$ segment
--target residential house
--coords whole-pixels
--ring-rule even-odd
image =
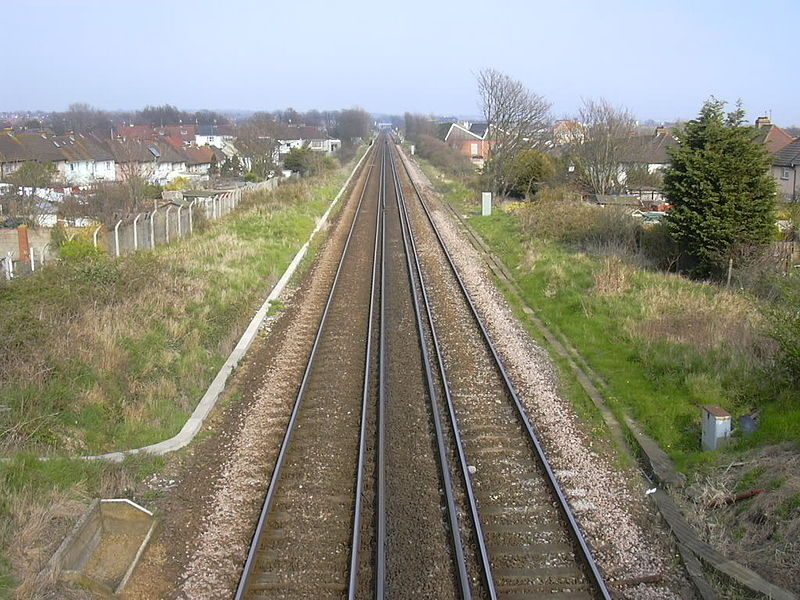
[[[789,144],[784,146],[774,154],[773,159],[772,175],[777,181],[779,194],[787,201],[794,202],[800,201],[800,137]]]
[[[452,123],[444,137],[444,141],[452,148],[470,159],[472,163],[478,166],[482,166],[489,157],[490,149],[490,142],[487,138],[487,133],[488,129],[486,123],[472,123],[464,122],[462,123]]]
[[[53,139],[53,143],[60,147],[61,154],[65,157],[67,161],[55,163],[59,171],[60,179],[70,185],[83,185],[103,181],[116,181],[116,169],[113,155],[107,146],[94,136],[75,135],[59,136]]]
[[[197,146],[213,146],[221,148],[227,143],[232,142],[234,138],[233,131],[230,126],[222,125],[198,125],[194,140]]]
[[[305,126],[288,126],[280,129],[277,133],[279,145],[278,150],[279,157],[287,154],[294,148],[301,148],[307,145],[312,150],[318,152],[322,152],[329,155],[335,152],[341,148],[341,140],[330,137],[315,127]]]
[[[183,147],[182,151],[187,160],[188,173],[192,178],[207,179],[211,165],[225,161],[225,155],[218,149],[211,146],[207,146],[197,147],[193,146],[184,148]]]
[[[38,133],[15,134],[3,133],[0,137],[0,180],[4,179],[26,162],[49,162],[55,165],[57,172],[57,179],[68,185],[82,185],[99,181],[113,181],[115,177],[114,157],[100,140],[92,136],[75,135],[55,136]]]
[[[151,183],[161,185],[168,184],[178,177],[187,175],[188,171],[187,163],[189,159],[181,152],[162,140],[156,141],[151,141],[131,139],[114,139],[107,142],[109,148],[115,159],[117,180],[124,181],[135,175],[139,175]]]
[[[756,119],[755,123],[758,133],[756,140],[757,142],[765,145],[768,152],[773,156],[780,150],[794,141],[794,138],[781,128],[771,123],[771,118],[764,116]]]
[[[646,168],[648,174],[655,174],[661,172],[670,164],[668,150],[678,144],[678,140],[664,127],[657,127],[653,134],[633,136],[626,142],[622,157],[623,171],[627,172],[633,167],[637,166]]]

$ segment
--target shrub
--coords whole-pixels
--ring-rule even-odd
[[[95,247],[91,241],[80,238],[65,240],[58,246],[58,256],[63,260],[71,261],[72,260],[79,260],[98,257],[106,254],[99,248]]]
[[[771,336],[778,344],[781,350],[781,362],[789,377],[796,383],[800,383],[800,278],[796,275],[786,279],[782,287],[782,296],[779,301],[775,303],[770,313],[771,321]]]
[[[470,174],[474,171],[474,167],[468,158],[460,154],[439,139],[424,134],[419,136],[415,139],[418,154],[438,168],[454,176],[461,176]]]
[[[519,211],[523,230],[534,237],[560,242],[578,250],[593,254],[610,255],[633,255],[637,253],[643,229],[641,223],[622,208],[592,206],[583,202],[578,195],[561,188],[543,189],[537,196],[538,200],[529,207]]]

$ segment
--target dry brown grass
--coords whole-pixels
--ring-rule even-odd
[[[642,321],[634,325],[634,332],[638,337],[651,341],[665,340],[691,345],[700,350],[721,348],[725,346],[749,351],[756,348],[762,348],[767,342],[763,335],[764,325],[763,317],[751,301],[742,295],[713,288],[703,289],[698,285],[692,287],[680,285],[660,285],[646,288],[643,292],[642,302],[644,317]]]
[[[692,509],[686,512],[695,527],[702,532],[707,541],[731,558],[754,568],[769,580],[796,593],[800,592],[800,572],[798,560],[800,553],[800,458],[797,445],[770,446],[749,452],[732,462],[728,461],[697,479],[693,486],[696,495]],[[711,509],[711,503],[731,496],[759,489],[764,493],[751,499]]]
[[[602,295],[616,295],[624,293],[630,288],[631,283],[632,269],[623,262],[619,257],[612,256],[604,258],[600,269],[595,272],[594,277],[594,285],[593,290],[595,294]]]

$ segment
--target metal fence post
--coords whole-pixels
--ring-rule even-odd
[[[119,220],[115,226],[114,230],[115,232],[115,256],[118,257],[120,256],[119,237],[119,227],[123,220]]]
[[[98,243],[97,239],[100,229],[102,229],[102,225],[101,225],[97,227],[93,233],[93,243],[94,247],[98,247]]]
[[[33,247],[29,247],[29,253],[31,268],[31,272],[35,272],[36,268],[35,257],[35,251]]]
[[[165,243],[168,244],[170,240],[169,235],[169,214],[172,208],[171,204],[170,206],[167,207],[165,215],[165,239],[166,237]]]
[[[134,219],[133,224],[133,235],[134,247],[134,251],[138,251],[138,221],[141,216],[141,213],[138,213]]]

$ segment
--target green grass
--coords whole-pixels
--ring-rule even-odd
[[[126,493],[125,483],[140,481],[163,466],[164,458],[130,457],[120,464],[66,458],[70,455],[100,453],[152,444],[174,435],[181,427],[254,314],[341,187],[351,167],[249,198],[240,210],[219,221],[208,222],[200,233],[155,250],[117,259],[104,256],[49,265],[32,276],[0,286],[0,339],[5,340],[0,349],[0,404],[11,409],[0,414],[0,438],[7,459],[0,466],[0,598],[10,597],[17,582],[6,553],[18,523],[31,501],[46,505],[54,495],[84,499],[107,493]],[[305,272],[323,237],[318,236],[299,272]],[[37,461],[38,453],[66,457]],[[271,312],[282,310],[282,303],[276,302]]]
[[[678,319],[681,315],[681,302],[702,306],[714,306],[720,292],[714,287],[675,276],[625,267],[626,285],[620,293],[600,294],[594,291],[596,279],[604,266],[603,259],[575,252],[554,242],[526,238],[515,212],[496,211],[491,217],[478,216],[475,195],[453,182],[444,184],[445,198],[463,215],[494,252],[508,265],[525,301],[545,323],[567,338],[606,383],[604,393],[612,410],[622,408],[638,420],[682,468],[691,468],[713,459],[713,455],[700,452],[700,405],[720,404],[736,417],[760,409],[760,430],[750,438],[739,440],[729,451],[797,439],[800,426],[800,393],[760,365],[753,363],[749,354],[734,344],[703,348],[669,339],[647,339],[636,334],[637,328],[653,316],[647,304],[654,295],[677,301],[668,313]],[[584,418],[594,410],[571,384],[566,391]]]
[[[0,331],[6,343],[0,352],[5,381],[0,386],[0,403],[12,409],[0,422],[1,439],[11,451],[56,452],[60,454],[104,452],[156,443],[178,431],[267,293],[305,241],[347,175],[342,170],[319,181],[288,186],[250,201],[247,208],[210,225],[204,232],[165,247],[119,259],[100,257],[89,261],[54,264],[25,279],[0,286],[0,313],[5,314]]]

